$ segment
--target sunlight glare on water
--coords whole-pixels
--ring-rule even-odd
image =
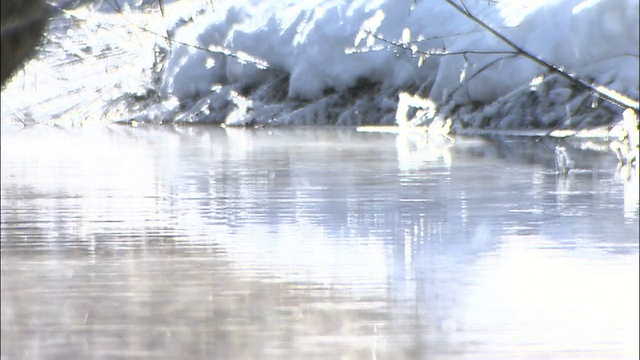
[[[575,166],[568,174],[556,174],[553,147],[514,137],[490,141],[474,138],[458,138],[455,144],[427,144],[422,137],[357,132],[352,128],[224,129],[209,127],[114,127],[72,131],[41,126],[2,132],[1,245],[2,283],[2,357],[13,358],[421,358],[570,357],[579,358],[633,358],[638,356],[638,213],[637,178],[625,169],[617,170],[613,154],[566,148]]]

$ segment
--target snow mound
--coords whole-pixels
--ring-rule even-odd
[[[601,103],[588,91],[550,74],[532,61],[513,54],[513,50],[442,1],[334,1],[291,1],[246,3],[235,1],[216,4],[215,12],[204,12],[187,25],[175,28],[176,40],[162,75],[161,93],[164,99],[176,98],[185,114],[199,108],[200,117],[178,115],[177,121],[226,123],[230,125],[259,124],[391,124],[400,92],[414,92],[438,104],[438,111],[433,115],[458,118],[457,127],[535,128],[590,126],[611,123],[622,110]],[[589,82],[600,84],[634,99],[638,99],[638,0],[574,1],[528,2],[470,2],[466,4],[471,12],[529,52]],[[539,86],[529,84],[541,75],[545,78]],[[202,109],[202,98],[210,105]]]

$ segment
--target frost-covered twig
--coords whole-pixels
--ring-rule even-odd
[[[374,38],[392,46],[411,51],[413,55],[414,54],[419,54],[426,57],[433,56],[440,56],[463,55],[477,54],[486,55],[497,55],[501,54],[510,55],[518,55],[518,53],[514,51],[487,51],[475,50],[453,51],[447,50],[446,48],[426,50],[421,50],[414,47],[408,47],[407,44],[393,41],[385,38],[368,30],[364,31]]]
[[[468,18],[476,23],[510,47],[519,55],[524,57],[536,63],[549,71],[558,75],[581,87],[594,93],[613,104],[625,109],[630,107],[636,111],[640,111],[640,105],[638,101],[627,97],[621,94],[614,93],[605,87],[590,83],[568,72],[560,67],[529,52],[515,43],[483,21],[471,13],[462,0],[462,6],[451,0],[444,0],[456,10]]]
[[[132,23],[135,26],[141,30],[164,39],[171,42],[210,53],[223,55],[229,57],[235,58],[244,63],[250,63],[261,69],[268,69],[280,72],[286,72],[282,70],[272,67],[266,60],[255,57],[247,53],[240,51],[235,52],[227,48],[222,46],[210,45],[209,47],[205,47],[177,40],[166,35],[163,35],[139,25]]]

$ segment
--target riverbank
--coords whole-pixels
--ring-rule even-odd
[[[631,134],[634,127],[622,124],[622,109],[512,53],[501,43],[445,3],[405,5],[381,0],[375,7],[347,1],[305,4],[265,2],[256,9],[242,2],[167,1],[164,13],[148,4],[141,8],[123,6],[116,12],[103,3],[100,8],[80,7],[53,20],[40,55],[2,90],[2,122],[47,123],[68,127],[91,123],[209,123],[233,126],[330,125],[396,125],[403,121],[418,127],[451,120],[451,131],[461,133],[483,130],[578,130],[623,126]],[[470,4],[470,9],[530,50],[586,79],[590,79],[630,99],[638,99],[638,42],[637,25],[638,1],[606,0],[587,3],[576,1],[532,4]],[[448,17],[446,26],[432,18],[436,15]],[[548,29],[551,24],[558,25],[552,34]],[[608,133],[603,137],[624,137]]]

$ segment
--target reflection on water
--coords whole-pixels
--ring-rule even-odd
[[[86,130],[80,133],[37,127],[18,132],[2,131],[2,258],[2,358],[372,358],[492,358],[499,356],[626,358],[638,355],[638,184],[633,172],[617,172],[611,154],[568,149],[576,168],[567,175],[556,175],[553,148],[529,141],[508,139],[496,142],[460,138],[455,144],[432,145],[412,136],[356,133],[353,129],[284,129],[252,130],[207,128],[121,128]]]

